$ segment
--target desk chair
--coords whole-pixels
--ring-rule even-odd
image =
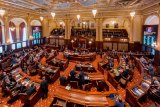
[[[57,104],[53,104],[52,107],[64,107],[61,105]]]
[[[70,84],[72,88],[77,89],[78,89],[78,82],[76,81],[70,81]]]
[[[89,83],[84,85],[84,90],[87,91],[91,91],[92,85],[93,84]]]

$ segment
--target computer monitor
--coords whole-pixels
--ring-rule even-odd
[[[17,49],[15,48],[15,44],[12,44],[12,50],[13,50]]]
[[[34,44],[37,44],[37,40],[34,40]]]
[[[21,47],[21,43],[17,43],[17,49],[20,49]]]
[[[22,42],[22,47],[26,47],[26,42]]]
[[[3,51],[3,49],[1,45],[0,47],[0,53],[4,52]]]

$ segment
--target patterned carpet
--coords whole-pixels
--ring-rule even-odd
[[[49,89],[48,98],[43,100],[41,99],[36,103],[35,107],[49,107],[49,106],[51,103],[53,99],[54,95],[54,91],[56,88],[56,87],[60,85],[59,79],[53,84],[49,84]],[[20,100],[15,101],[15,102],[10,105],[11,104],[7,104],[7,102],[9,98],[9,97],[2,98],[1,89],[0,92],[0,107],[22,107],[22,104]],[[140,77],[140,75],[137,69],[134,70],[134,75],[132,81],[128,83],[127,87],[131,87],[137,82]],[[65,71],[61,71],[61,75],[63,75],[67,76],[69,74],[70,70],[74,68],[76,63],[76,61],[71,61],[73,62],[69,62],[69,66],[68,67]],[[126,92],[124,88],[122,88],[119,86],[117,90],[118,94],[122,97],[121,98],[125,100]],[[154,102],[150,101],[152,100],[147,99],[147,101],[143,104],[141,104],[145,107],[160,107],[159,105],[155,106]],[[91,62],[97,70],[98,66],[98,64],[96,64],[104,59],[99,57],[101,56],[97,55],[95,61]],[[64,54],[60,52],[58,56],[57,57],[57,58],[64,59],[63,55]],[[110,90],[116,90],[113,86],[109,84]],[[42,58],[41,63],[45,63],[46,58]],[[118,62],[115,60],[114,62],[115,66],[118,66]],[[34,78],[39,78],[39,76],[34,76]],[[97,72],[99,73],[98,69]],[[129,107],[129,105],[126,106]],[[105,78],[106,80],[106,75]]]

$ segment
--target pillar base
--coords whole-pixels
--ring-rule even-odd
[[[67,47],[69,49],[73,48],[72,47],[70,39],[64,39],[65,47]]]
[[[97,48],[98,49],[103,49],[103,41],[96,41],[95,45]]]

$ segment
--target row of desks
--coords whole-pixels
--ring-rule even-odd
[[[97,92],[88,92],[80,90],[75,89],[67,90],[64,88],[66,87],[60,86],[57,88],[56,88],[54,96],[61,99],[68,101],[73,102],[77,104],[81,104],[87,106],[106,106],[104,107],[109,106],[114,106],[114,101],[112,100],[108,97],[111,93],[113,94],[116,92],[103,92],[105,93]]]

